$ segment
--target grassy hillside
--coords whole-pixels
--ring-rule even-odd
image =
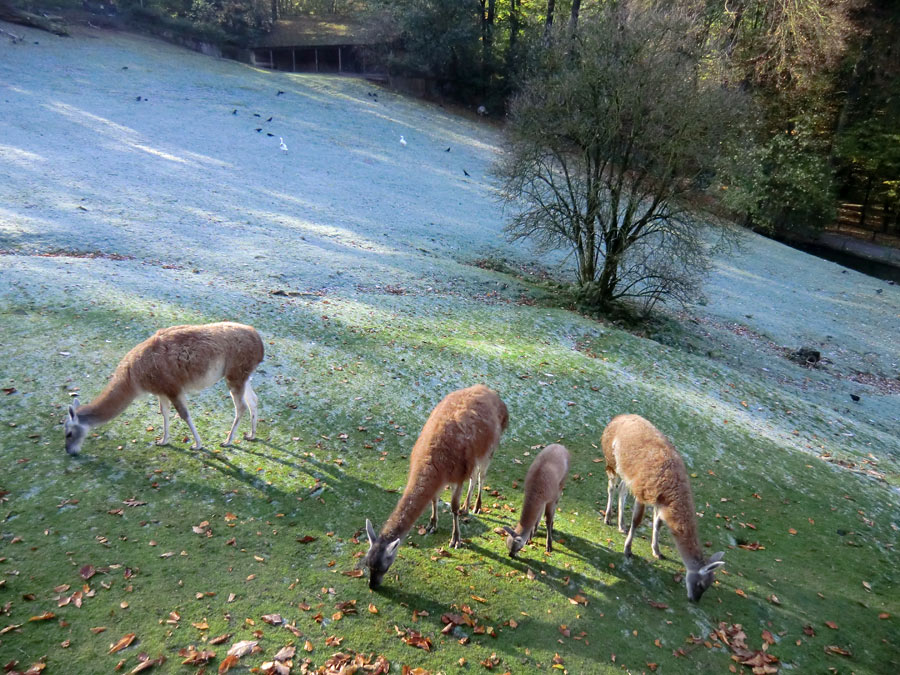
[[[231,672],[260,667],[286,645],[295,645],[294,667],[341,669],[336,653],[383,656],[397,673],[406,665],[434,672],[523,672],[555,668],[573,672],[751,672],[731,656],[767,650],[751,662],[781,671],[883,673],[900,670],[897,579],[900,400],[898,390],[900,291],[885,284],[750,235],[738,254],[719,260],[704,302],[633,333],[550,306],[534,278],[477,267],[475,260],[502,257],[512,270],[535,260],[531,252],[503,241],[502,218],[486,175],[499,141],[493,130],[358,81],[266,72],[185,52],[147,39],[92,31],[64,40],[30,31],[25,44],[0,43],[0,345],[0,463],[0,663],[46,664],[45,673],[125,672],[165,656],[150,672],[196,672],[200,665],[181,665],[188,645],[215,652],[206,671],[219,668],[230,645],[246,639],[260,643]],[[190,398],[190,409],[207,449],[190,451],[187,426],[175,421],[173,444],[156,447],[162,423],[154,400],[144,397],[87,441],[79,458],[64,455],[61,422],[73,394],[90,400],[127,350],[163,325],[223,320],[250,322],[263,334],[268,354],[253,381],[262,407],[258,441],[220,449],[233,414],[224,384]],[[409,450],[429,411],[447,392],[479,381],[496,388],[509,407],[511,423],[488,474],[487,512],[462,523],[465,549],[444,551],[451,527],[445,503],[437,535],[410,533],[381,591],[372,593],[354,568],[366,548],[363,521],[384,522],[405,482]],[[602,523],[607,489],[598,439],[607,420],[621,411],[644,414],[671,437],[690,467],[703,546],[726,551],[726,566],[698,606],[687,603],[677,553],[664,529],[664,561],[653,561],[646,526],[629,563],[622,559],[623,535]],[[573,467],[557,519],[558,546],[547,556],[538,540],[512,561],[496,528],[516,521],[527,466],[541,446],[560,441],[572,451]],[[785,357],[800,345],[820,348],[828,363],[805,369]],[[443,614],[471,617],[444,634]],[[542,258],[539,265],[560,274],[559,258]],[[110,647],[133,632],[133,643],[113,654]]]

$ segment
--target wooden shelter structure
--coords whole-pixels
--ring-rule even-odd
[[[310,15],[277,20],[271,31],[257,40],[250,48],[251,63],[257,66],[293,72],[356,74],[375,79],[387,78],[387,70],[370,57],[373,44],[366,28],[343,17]]]

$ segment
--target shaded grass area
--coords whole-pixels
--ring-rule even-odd
[[[190,452],[186,426],[176,421],[171,446],[158,449],[159,421],[154,402],[144,398],[86,442],[82,458],[65,457],[59,425],[69,393],[94,394],[125,351],[161,324],[221,319],[190,299],[199,286],[180,289],[185,302],[125,290],[93,305],[76,290],[64,301],[42,300],[36,281],[19,281],[19,293],[3,297],[4,387],[15,387],[0,410],[4,491],[0,604],[11,603],[1,626],[22,625],[0,636],[2,659],[31,663],[45,656],[49,672],[86,673],[136,665],[138,653],[168,656],[167,671],[177,672],[178,649],[225,634],[233,636],[215,649],[219,663],[234,640],[258,639],[264,653],[242,658],[243,665],[256,666],[291,642],[318,666],[337,649],[384,654],[391,662],[446,672],[480,671],[493,654],[500,672],[551,668],[555,657],[571,673],[629,670],[720,671],[732,664],[728,649],[708,635],[721,622],[743,624],[751,648],[760,649],[764,629],[775,637],[768,651],[804,673],[835,667],[873,674],[897,669],[896,493],[885,485],[816,460],[808,445],[863,455],[885,441],[875,425],[846,442],[814,400],[723,364],[602,325],[558,309],[514,305],[488,298],[471,301],[449,294],[364,294],[278,299],[216,282],[222,305],[234,302],[265,337],[268,355],[254,381],[261,403],[260,441],[219,450],[230,420],[230,402],[222,385],[192,398],[190,407],[207,450]],[[410,534],[381,592],[373,593],[351,573],[365,548],[364,518],[383,523],[405,482],[408,451],[428,412],[444,393],[478,380],[497,388],[510,408],[511,425],[488,473],[487,513],[464,521],[465,550],[440,553],[450,534],[446,506],[437,535]],[[684,570],[667,533],[663,537],[664,562],[651,560],[646,527],[628,564],[621,558],[622,535],[601,523],[606,490],[598,436],[611,415],[626,411],[644,414],[672,437],[692,472],[702,539],[711,551],[726,549],[726,570],[699,605],[689,605],[678,577]],[[557,516],[558,547],[546,557],[539,539],[512,561],[494,528],[516,522],[525,472],[539,445],[559,440],[573,452],[572,474]],[[463,626],[445,636],[441,614],[462,612],[466,604],[485,633]],[[430,653],[402,643],[395,628],[418,630],[433,641]],[[85,585],[95,593],[79,608],[56,601]],[[138,640],[119,654],[107,654],[110,645],[130,631]],[[302,637],[260,619],[278,612]],[[355,600],[357,613],[338,614],[340,603]],[[86,564],[103,571],[85,581],[79,574]],[[825,653],[829,644],[851,652],[849,658]],[[132,262],[116,262],[126,280]],[[54,618],[29,622],[48,610]]]

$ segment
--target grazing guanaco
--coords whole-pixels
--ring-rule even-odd
[[[543,515],[545,519],[547,534],[545,551],[551,552],[554,515],[568,474],[570,455],[567,449],[559,444],[551,444],[542,450],[532,463],[526,475],[524,486],[524,501],[519,521],[515,528],[503,527],[508,536],[506,542],[509,555],[513,558],[531,540]]]
[[[508,424],[508,410],[496,392],[483,385],[476,385],[449,394],[435,407],[425,424],[411,452],[409,473],[406,488],[378,536],[369,519],[365,520],[369,547],[365,560],[370,572],[369,587],[376,588],[395,559],[401,541],[430,502],[432,511],[427,531],[435,532],[438,519],[438,497],[448,484],[452,489],[451,507],[453,523],[450,548],[461,547],[459,524],[460,498],[464,482],[475,475],[483,476]]]
[[[103,392],[88,404],[80,405],[77,398],[69,408],[65,424],[65,448],[70,455],[77,455],[88,432],[94,427],[109,421],[123,412],[135,398],[143,393],[156,394],[163,419],[163,438],[157,443],[164,446],[169,440],[169,410],[171,404],[188,425],[194,438],[192,449],[202,449],[202,443],[186,407],[185,393],[206,389],[224,377],[229,388],[235,408],[235,418],[224,445],[231,443],[244,411],[249,408],[251,415],[251,432],[244,437],[251,441],[255,436],[257,421],[257,397],[251,386],[251,375],[263,358],[264,350],[262,339],[253,327],[233,322],[223,322],[203,325],[182,325],[162,329],[129,351],[120,362]]]
[[[607,524],[611,506],[614,475],[625,484],[620,487],[619,514],[620,530],[624,503],[623,492],[626,485],[635,498],[631,524],[624,545],[625,558],[631,557],[631,547],[635,532],[643,517],[645,505],[655,506],[651,548],[655,557],[661,557],[659,549],[659,530],[661,522],[665,522],[671,531],[677,548],[686,568],[685,582],[689,600],[697,602],[714,581],[714,571],[725,564],[722,560],[725,552],[714,553],[709,559],[705,558],[699,542],[693,496],[687,472],[683,460],[670,441],[647,420],[637,415],[619,415],[610,422],[602,434],[601,443],[607,462],[607,473],[609,477],[609,496],[606,518]]]

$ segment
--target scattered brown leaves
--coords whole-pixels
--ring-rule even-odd
[[[179,656],[183,657],[182,665],[193,665],[197,666],[205,664],[215,657],[215,652],[206,650],[197,651],[193,644],[178,651]]]
[[[761,650],[751,650],[746,643],[747,637],[740,624],[734,624],[730,625],[724,622],[720,622],[712,637],[727,645],[732,652],[734,660],[751,668],[754,675],[772,675],[778,672],[778,658],[768,653],[768,639]]]
[[[430,652],[432,647],[431,639],[412,629],[401,629],[395,625],[394,627],[397,634],[401,639],[402,641],[411,646]]]

